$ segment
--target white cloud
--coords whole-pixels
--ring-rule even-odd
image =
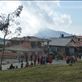
[[[67,32],[71,34],[77,35],[81,35],[82,37],[82,27],[80,25],[74,24],[73,26],[73,24],[69,27],[71,28],[67,28],[66,27],[65,32]],[[78,27],[78,28],[77,29],[77,27]]]
[[[67,27],[72,23],[71,16],[66,14],[61,14],[61,15],[57,17],[54,21],[56,26],[62,26],[60,27],[64,26]]]
[[[65,28],[69,26],[69,24],[70,26],[72,22],[71,17],[71,16],[67,14],[62,14],[64,13],[60,14],[62,13],[57,11],[56,10],[57,7],[61,7],[59,4],[59,2],[53,1],[50,2],[50,1],[45,2],[47,1],[44,1],[40,2],[32,2],[31,1],[30,6],[28,6],[31,13],[33,13],[35,16],[37,13],[37,18],[39,19],[41,26],[40,28],[39,26],[40,29],[45,28],[47,28],[45,27],[55,30],[59,29],[57,30],[62,30],[62,28]],[[31,6],[31,11],[30,9]]]
[[[14,11],[12,10],[15,10],[21,3],[23,6],[24,7],[22,12],[20,16],[20,17],[21,18],[16,20],[19,21],[22,28],[23,29],[22,32],[21,36],[32,35],[33,35],[39,31],[39,30],[44,28],[48,28],[56,30],[58,30],[56,29],[60,30],[64,27],[67,27],[72,23],[71,16],[66,14],[61,14],[61,12],[56,11],[57,6],[58,7],[61,7],[59,3],[59,1],[40,1],[42,2],[38,1],[4,1],[0,2],[0,9],[1,7],[0,11],[3,13],[7,13],[5,12],[9,13]],[[11,29],[15,30],[13,32],[16,30],[13,29],[17,27],[14,25],[13,28],[11,26],[10,30],[13,30]]]
[[[11,13],[15,11],[20,4],[21,6],[21,2],[17,1],[0,1],[0,15],[4,16],[3,15],[3,13],[6,18],[10,12]],[[15,29],[13,27],[17,28],[16,27],[15,25],[12,26],[8,28],[11,30],[12,30],[12,33]],[[2,38],[3,36],[3,34],[0,30],[0,34]]]
[[[0,1],[0,13],[9,13],[14,11],[12,10],[14,10],[22,3],[18,1]]]
[[[22,36],[28,35],[32,35],[36,33],[38,33],[36,32],[40,29],[37,27],[40,27],[40,23],[36,15],[33,15],[33,14],[29,12],[28,8],[24,7],[23,11],[22,11],[20,19],[21,19],[21,25],[23,29],[22,32]]]

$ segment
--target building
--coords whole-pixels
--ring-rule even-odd
[[[45,47],[44,43],[46,43],[48,45],[49,41],[48,39],[42,39],[37,37],[29,36],[28,36],[26,37],[19,38],[15,37],[13,38],[8,40],[5,48],[5,53],[3,54],[5,55],[1,55],[3,53],[1,52],[0,51],[0,55],[4,57],[2,58],[5,59],[17,59],[20,61],[18,62],[24,61],[28,62],[30,60],[35,60],[35,57],[37,61],[39,59],[37,58],[46,57],[48,53],[48,46],[47,46]]]
[[[82,37],[80,36],[70,36],[66,37],[54,38],[51,38],[51,42],[49,44],[49,52],[53,54],[55,58],[57,57],[61,59],[67,56],[77,56],[81,57],[82,55]]]

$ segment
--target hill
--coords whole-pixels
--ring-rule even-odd
[[[41,30],[35,35],[36,37],[45,38],[58,37],[60,37],[62,33],[63,34],[65,35],[63,36],[70,36],[71,34],[61,31],[56,31],[46,28],[48,29],[43,29]]]

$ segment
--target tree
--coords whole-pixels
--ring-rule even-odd
[[[2,70],[2,62],[5,49],[5,39],[7,35],[11,33],[8,28],[10,24],[10,21],[16,21],[14,19],[17,17],[19,17],[23,8],[23,6],[21,4],[14,12],[10,13],[6,16],[2,15],[0,17],[0,32],[1,30],[4,34],[4,40],[3,38],[4,43],[4,46],[3,47],[1,59],[0,66],[0,70]],[[20,34],[22,29],[20,28],[22,27],[18,27],[15,32],[16,33],[17,31],[19,35]]]

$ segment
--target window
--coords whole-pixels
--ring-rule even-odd
[[[39,45],[37,45],[40,49],[41,45],[41,42],[36,43]]]
[[[35,42],[31,42],[31,46],[32,48],[36,48],[37,47]]]

